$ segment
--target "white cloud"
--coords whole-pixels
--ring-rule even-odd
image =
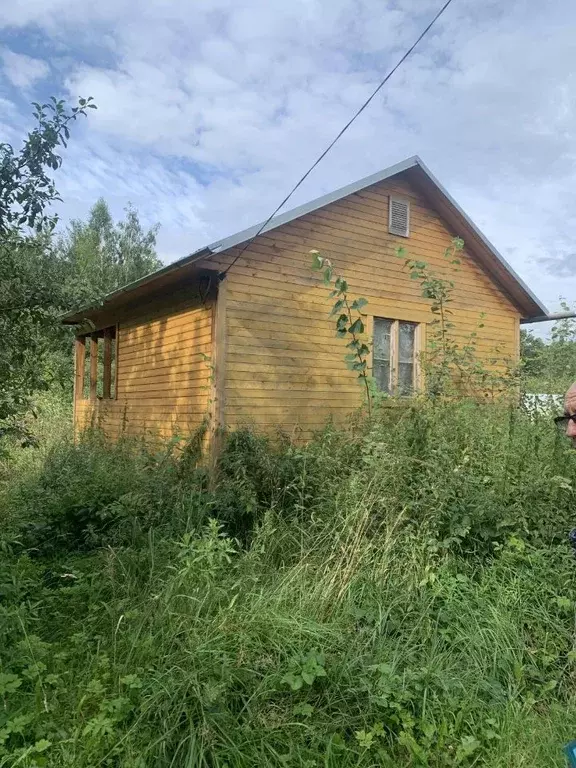
[[[0,8],[0,22],[19,30],[39,29],[44,43],[54,45],[63,79],[55,85],[67,88],[71,96],[94,96],[99,108],[74,135],[60,179],[65,215],[82,215],[98,195],[105,194],[118,209],[131,199],[150,222],[161,221],[160,243],[164,257],[172,258],[267,216],[437,10],[437,0],[331,0],[242,0],[195,0],[192,10],[187,0],[105,0],[89,5],[71,0],[30,0]],[[458,1],[295,196],[294,205],[411,155],[420,154],[478,224],[544,300],[554,306],[559,293],[576,295],[576,271],[570,244],[576,237],[576,218],[568,205],[576,180],[576,78],[571,74],[576,6],[568,0],[550,0],[542,6],[531,0]]]
[[[3,72],[5,76],[15,87],[26,90],[38,81],[44,79],[48,74],[50,70],[48,64],[44,61],[25,55],[15,53],[7,48],[0,49],[0,58],[3,64]]]

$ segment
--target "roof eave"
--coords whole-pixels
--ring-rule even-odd
[[[72,325],[76,325],[83,322],[89,314],[105,310],[107,305],[125,294],[131,293],[137,289],[155,281],[162,277],[181,270],[192,265],[196,262],[209,257],[214,254],[209,247],[204,247],[156,271],[125,285],[106,295],[99,304],[89,306],[79,310],[65,314],[60,318],[61,324]]]
[[[548,311],[497,250],[476,226],[463,210],[436,178],[418,156],[413,156],[382,171],[350,184],[273,218],[263,226],[262,222],[202,248],[153,273],[120,288],[105,297],[100,305],[65,315],[61,321],[66,324],[76,324],[85,320],[86,313],[105,310],[107,304],[117,299],[120,295],[129,293],[170,273],[179,271],[213,255],[248,242],[257,234],[263,234],[375,184],[407,171],[417,173],[432,186],[436,194],[440,196],[481,246],[482,252],[493,260],[492,269],[485,265],[493,280],[505,290],[524,317],[547,315]]]
[[[525,317],[549,314],[548,310],[506,260],[443,186],[422,161],[418,158],[417,166],[419,171],[433,184],[436,189],[445,199],[485,248],[493,257],[496,262],[519,290],[512,292],[516,303],[523,312]],[[503,283],[495,275],[496,282]]]

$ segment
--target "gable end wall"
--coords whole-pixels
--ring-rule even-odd
[[[352,195],[258,237],[228,273],[226,280],[226,365],[224,422],[230,428],[251,424],[271,430],[278,426],[304,437],[324,425],[329,417],[341,422],[362,402],[361,390],[355,375],[344,365],[345,343],[334,335],[334,319],[329,317],[331,302],[318,274],[312,272],[310,250],[315,248],[332,260],[336,272],[348,280],[351,296],[364,296],[369,302],[365,309],[368,330],[374,315],[422,323],[423,334],[433,317],[416,281],[412,281],[394,251],[400,245],[406,247],[408,256],[424,260],[439,274],[455,279],[451,321],[455,323],[455,335],[461,343],[474,331],[478,331],[478,353],[486,359],[493,357],[496,346],[501,357],[517,359],[519,352],[519,311],[464,249],[458,273],[449,273],[443,254],[454,235],[421,194],[399,176]],[[388,234],[388,196],[399,195],[410,201],[410,238]],[[206,267],[225,269],[240,249],[231,249],[206,261]],[[484,312],[484,328],[477,328]]]

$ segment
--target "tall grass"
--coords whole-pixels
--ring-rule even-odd
[[[140,768],[252,766],[563,766],[561,745],[576,735],[574,618],[575,566],[564,539],[573,522],[576,457],[541,413],[533,416],[508,408],[421,402],[410,409],[386,409],[376,421],[342,431],[328,428],[306,447],[243,432],[229,437],[216,490],[209,490],[205,475],[171,447],[155,452],[134,441],[108,446],[95,434],[72,446],[66,439],[4,479],[0,509],[5,522],[0,573],[0,765]]]

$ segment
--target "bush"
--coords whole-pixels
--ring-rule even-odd
[[[27,473],[23,480],[9,489],[4,500],[5,519],[12,522],[13,534],[27,550],[46,556],[62,551],[87,550],[106,545],[132,544],[151,528],[170,528],[175,522],[174,512],[184,506],[192,508],[195,495],[202,494],[205,483],[202,472],[191,472],[183,478],[181,470],[181,455],[176,454],[174,445],[169,445],[157,452],[152,451],[142,442],[127,438],[110,445],[98,431],[86,432],[76,444],[67,439],[56,443],[37,470]]]
[[[342,506],[347,507],[349,494],[363,489],[370,511],[371,529],[401,516],[404,524],[428,535],[428,546],[436,550],[485,555],[504,545],[511,534],[517,534],[539,547],[563,540],[574,522],[576,454],[545,413],[528,414],[510,406],[480,405],[474,402],[436,403],[424,400],[406,408],[384,408],[370,424],[360,424],[347,433],[329,427],[307,445],[294,445],[244,431],[231,434],[222,458],[220,485],[214,501],[214,511],[233,535],[247,536],[269,511],[299,523],[318,519],[321,527],[338,518]]]
[[[575,452],[569,450],[546,419],[506,408],[422,402],[403,409],[384,410],[374,421],[343,432],[329,427],[307,446],[245,432],[230,435],[221,462],[219,484],[208,492],[205,477],[170,447],[156,454],[132,441],[108,446],[95,434],[78,444],[56,446],[37,467],[9,480],[1,504],[22,532],[36,515],[45,525],[34,529],[34,548],[27,551],[5,540],[0,579],[0,765],[45,765],[51,768],[209,766],[432,766],[562,766],[561,745],[576,733],[575,662],[573,631],[576,579],[564,534],[573,525]]]
[[[553,429],[547,414],[528,414],[511,407],[493,405],[434,403],[425,400],[405,408],[384,408],[373,422],[357,424],[344,432],[329,426],[306,445],[294,444],[283,436],[273,439],[244,429],[228,435],[220,463],[217,487],[208,493],[205,471],[194,468],[187,453],[172,443],[154,451],[140,441],[126,438],[110,446],[98,432],[89,432],[76,445],[66,440],[57,442],[35,469],[26,468],[21,481],[10,482],[2,504],[5,519],[11,518],[24,545],[46,554],[61,549],[72,550],[130,543],[151,529],[179,535],[187,524],[200,526],[209,514],[224,524],[228,533],[247,545],[266,515],[274,515],[298,525],[325,526],[329,520],[337,520],[342,506],[362,487],[370,507],[370,529],[402,516],[402,524],[426,533],[430,550],[490,555],[514,533],[538,547],[563,540],[573,521],[576,456],[562,435]]]

